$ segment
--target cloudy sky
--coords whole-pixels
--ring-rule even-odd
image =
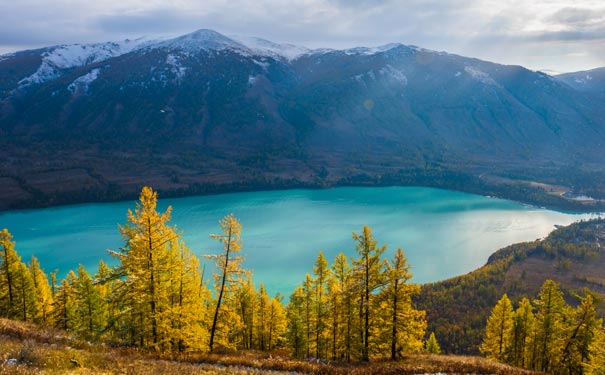
[[[320,47],[342,48],[356,46],[373,46],[393,42],[399,42],[507,64],[518,64],[532,69],[559,72],[585,70],[605,65],[605,2],[599,0],[304,0],[0,0],[0,53],[57,44],[117,40],[147,36],[175,36],[203,28],[213,29],[221,33],[257,36],[279,42],[289,42],[313,48]]]

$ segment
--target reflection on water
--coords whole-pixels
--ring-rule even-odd
[[[546,236],[556,224],[565,225],[588,216],[549,211],[503,200],[431,188],[413,187],[389,187],[385,188],[340,188],[324,190],[296,190],[242,193],[160,200],[159,210],[173,205],[172,223],[184,232],[183,239],[197,255],[220,251],[219,244],[210,240],[208,234],[218,232],[218,219],[233,212],[243,225],[242,237],[246,268],[254,270],[254,281],[264,283],[269,291],[289,294],[311,269],[319,249],[323,250],[330,263],[339,252],[355,256],[351,232],[361,230],[364,225],[370,225],[379,244],[388,243],[387,257],[399,246],[404,250],[412,266],[415,283],[431,282],[468,272],[484,264],[490,254],[499,248],[517,242],[532,240]],[[134,207],[134,202],[77,205],[35,210],[0,213],[0,228],[8,227],[17,242],[16,248],[25,261],[36,254],[47,272],[59,268],[62,275],[82,263],[93,273],[100,258],[111,261],[106,249],[117,249],[123,245],[117,226],[126,222],[126,209]]]

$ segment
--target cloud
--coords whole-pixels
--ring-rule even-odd
[[[363,45],[371,46],[393,42],[398,42],[496,61],[543,67],[552,64],[551,68],[558,70],[565,56],[540,60],[539,51],[549,48],[588,54],[586,60],[592,63],[602,56],[593,44],[604,39],[605,10],[599,0],[576,0],[571,8],[568,0],[417,0],[206,0],[182,0],[169,2],[158,0],[104,0],[75,2],[71,0],[21,0],[0,2],[0,50],[5,52],[13,46],[39,47],[52,44],[116,40],[146,36],[175,36],[203,28],[214,29],[224,34],[239,34],[257,36],[278,42],[289,42],[314,48],[321,47],[343,48]],[[575,50],[570,50],[572,42],[576,42]]]
[[[571,29],[579,29],[590,28],[595,26],[602,25],[605,21],[605,9],[592,9],[582,8],[567,7],[560,9],[546,18],[547,22],[551,22],[556,24],[565,26]]]

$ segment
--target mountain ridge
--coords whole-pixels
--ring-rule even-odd
[[[376,181],[385,176],[416,174],[419,169],[427,176],[461,174],[480,181],[475,188],[487,183],[482,176],[555,184],[598,198],[605,197],[605,159],[600,151],[605,141],[605,107],[597,94],[579,91],[563,80],[517,66],[509,66],[401,44],[338,50],[322,49],[310,50],[253,38],[238,41],[211,30],[202,29],[176,38],[157,40],[140,39],[123,43],[100,43],[87,47],[76,45],[18,52],[0,59],[0,112],[2,200],[1,208],[45,205],[86,200],[117,199],[133,196],[142,184],[152,184],[168,195],[206,192],[217,189],[335,186],[357,180]],[[419,183],[407,177],[391,183]],[[65,185],[65,175],[74,174],[70,185]]]

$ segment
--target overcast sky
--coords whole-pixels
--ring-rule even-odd
[[[562,72],[584,70],[605,66],[605,1],[599,0],[312,0],[0,0],[0,53],[58,44],[118,40],[143,36],[175,36],[203,28],[213,29],[224,34],[238,34],[262,37],[277,42],[289,42],[313,48],[320,47],[340,48],[358,46],[372,46],[394,42],[399,42],[506,64],[519,64],[535,70]]]

